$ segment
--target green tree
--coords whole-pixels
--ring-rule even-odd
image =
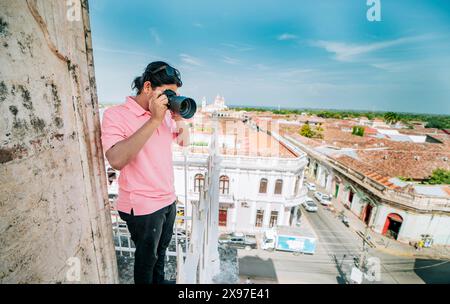
[[[400,119],[400,117],[397,113],[393,112],[388,112],[384,114],[384,118],[385,122],[389,124],[393,124],[397,123]]]
[[[319,123],[315,130],[315,137],[322,139],[323,138],[323,134],[324,128],[322,127],[322,123]]]
[[[306,122],[301,128],[299,132],[300,135],[305,137],[310,138],[314,137],[315,133],[314,132],[311,128],[308,122]]]
[[[450,184],[450,170],[441,169],[437,169],[433,171],[431,176],[425,183],[433,185],[442,184]]]
[[[353,126],[352,130],[352,134],[358,136],[362,136],[360,137],[364,136],[364,134],[365,128],[361,126]]]
[[[430,120],[426,125],[425,127],[428,128],[433,128],[442,129],[446,128],[446,125],[444,121],[438,120]]]

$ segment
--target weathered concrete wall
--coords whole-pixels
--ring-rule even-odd
[[[100,124],[98,112],[87,1],[76,0],[69,8],[67,1],[55,0],[0,0],[0,222],[0,282],[36,283],[51,282],[68,282],[67,278],[77,279],[76,258],[80,260],[80,283],[117,283],[117,267],[113,243],[104,169],[103,154],[100,143]]]

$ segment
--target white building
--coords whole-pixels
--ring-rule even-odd
[[[304,176],[304,169],[307,163],[306,154],[298,151],[294,152],[273,137],[266,134],[265,131],[252,129],[249,125],[226,118],[233,126],[235,122],[237,130],[232,127],[227,128],[223,120],[218,141],[221,160],[219,186],[219,226],[225,231],[248,232],[255,232],[278,225],[296,225],[299,206],[306,196],[306,192],[302,187]],[[187,195],[187,215],[191,209],[192,202],[198,201],[199,193],[204,186],[207,155],[206,150],[200,147],[191,146],[189,153],[183,154],[181,150],[175,152],[174,159],[175,185],[178,198],[185,205]],[[204,132],[197,133],[193,131],[191,135],[193,139],[200,139],[209,143]],[[185,174],[185,165],[187,169]]]
[[[287,159],[222,155],[219,186],[219,224],[225,231],[253,232],[263,230],[278,225],[294,225],[297,220],[298,207],[305,198],[306,193],[301,187],[304,176],[304,169],[307,159],[303,156],[297,158]],[[187,185],[184,181],[184,157],[181,153],[175,156],[175,187],[179,201],[184,202],[185,192],[185,186],[187,186],[188,210],[192,210],[191,206],[192,202],[198,201],[199,193],[204,185],[207,155],[189,155],[187,158],[189,165],[187,172]]]
[[[202,100],[202,107],[201,112],[206,113],[213,113],[215,112],[227,110],[228,108],[225,103],[225,98],[219,95],[217,95],[213,104],[207,104],[207,102],[205,96]]]

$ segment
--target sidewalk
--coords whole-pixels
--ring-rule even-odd
[[[431,248],[424,248],[420,251],[418,251],[411,245],[402,243],[393,239],[388,238],[375,232],[370,229],[367,229],[368,241],[379,251],[388,254],[399,256],[417,258],[444,259],[450,259],[450,250],[448,247],[436,245]],[[349,228],[362,237],[363,237],[366,230],[366,226],[364,222],[359,219],[356,215],[346,208],[340,203],[333,199],[333,204],[334,210],[332,211],[337,216],[342,211],[344,211],[344,215],[349,219]]]

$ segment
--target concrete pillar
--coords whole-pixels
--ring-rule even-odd
[[[331,173],[330,172],[327,176],[327,178],[325,182],[326,184],[326,191],[331,194],[332,194],[332,186],[333,174]]]
[[[284,205],[281,204],[278,209],[278,215],[277,224],[280,225],[285,225],[284,218],[285,220],[285,209]]]
[[[67,6],[67,1],[52,0],[40,1],[0,1],[0,67],[0,139],[0,262],[0,283],[53,283],[57,282],[108,283],[118,283],[117,267],[112,236],[110,209],[107,195],[106,176],[100,138],[100,125],[93,63],[91,37],[87,1],[73,1],[75,5]]]

